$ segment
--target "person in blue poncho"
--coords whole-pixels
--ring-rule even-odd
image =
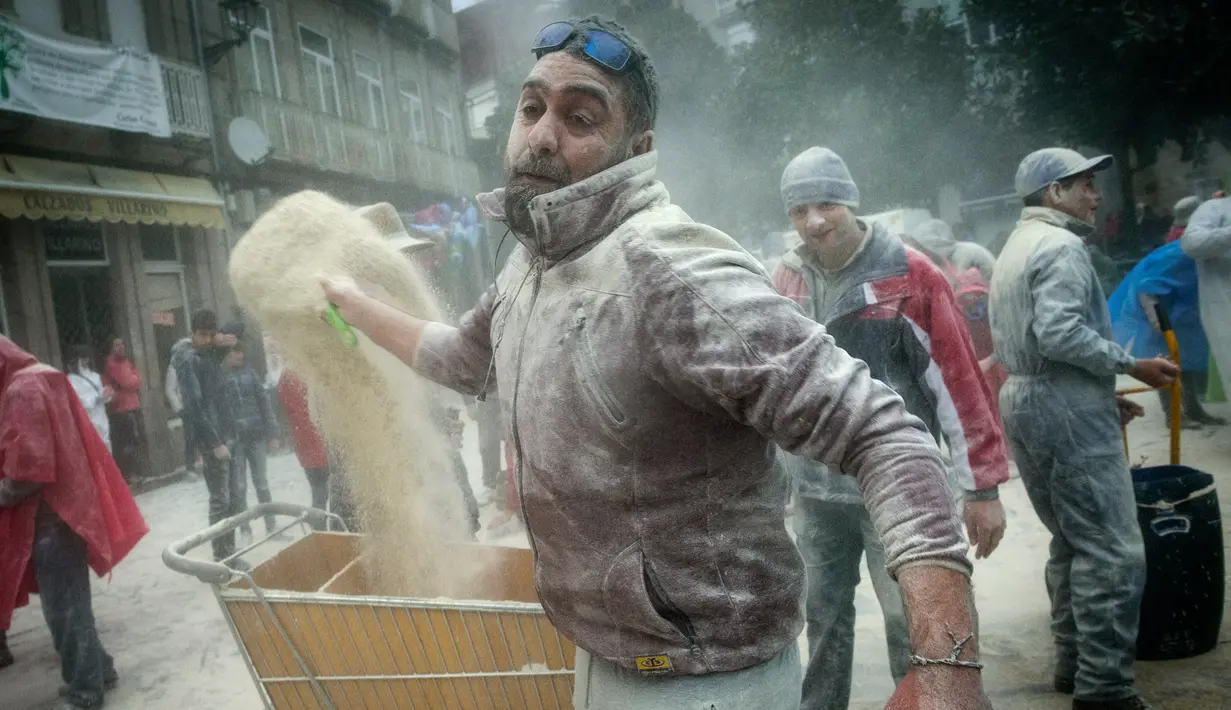
[[[1203,424],[1226,424],[1225,420],[1210,414],[1203,408],[1198,393],[1204,391],[1208,373],[1209,345],[1200,320],[1196,262],[1182,251],[1177,241],[1156,249],[1139,262],[1122,281],[1109,300],[1115,341],[1136,357],[1147,358],[1167,353],[1167,345],[1159,327],[1154,305],[1161,305],[1168,315],[1179,344],[1182,370],[1183,414],[1186,426],[1193,427]],[[1170,414],[1169,392],[1159,391],[1164,413]]]

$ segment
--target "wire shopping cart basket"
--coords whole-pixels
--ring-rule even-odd
[[[572,708],[574,646],[551,626],[535,596],[531,551],[460,543],[449,553],[453,559],[479,562],[487,572],[470,600],[440,599],[433,590],[433,579],[420,580],[415,589],[382,589],[367,573],[360,534],[308,531],[336,517],[322,511],[285,503],[264,503],[171,545],[162,554],[166,566],[210,584],[267,708],[279,710],[342,710],[380,708],[417,708],[438,710],[531,710]],[[308,532],[247,572],[234,570],[221,563],[188,557],[186,553],[269,513],[294,519],[231,556],[260,555],[262,546],[274,546],[281,534],[297,526]]]

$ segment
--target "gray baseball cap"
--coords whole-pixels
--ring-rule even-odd
[[[1024,198],[1041,190],[1053,183],[1088,172],[1097,172],[1109,168],[1114,162],[1113,156],[1107,155],[1088,158],[1073,150],[1058,147],[1038,150],[1028,155],[1020,164],[1016,174],[1015,184],[1017,195]]]

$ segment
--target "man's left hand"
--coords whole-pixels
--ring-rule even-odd
[[[1144,416],[1145,412],[1144,407],[1138,403],[1124,396],[1117,396],[1116,401],[1122,426],[1126,426],[1134,419]]]
[[[968,538],[976,553],[976,559],[988,558],[998,546],[1004,535],[1006,527],[1005,511],[999,499],[983,500],[965,501],[964,517]]]

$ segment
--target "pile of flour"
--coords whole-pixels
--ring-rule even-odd
[[[231,282],[240,302],[283,347],[288,367],[306,382],[313,401],[315,422],[332,448],[338,449],[364,528],[371,588],[387,594],[422,589],[428,579],[435,594],[466,599],[480,570],[460,568],[444,551],[444,540],[464,540],[469,530],[461,493],[451,472],[450,444],[431,419],[428,403],[438,387],[417,375],[399,360],[361,335],[359,348],[346,348],[336,331],[320,317],[327,304],[320,285],[321,275],[347,275],[381,293],[382,300],[414,316],[440,321],[440,310],[418,269],[384,240],[375,226],[351,208],[320,192],[305,191],[280,200],[251,227],[234,249],[230,263]]]

